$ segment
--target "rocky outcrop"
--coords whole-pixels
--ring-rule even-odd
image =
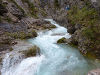
[[[1,1],[0,6],[0,11],[2,10],[0,18],[1,22],[0,27],[1,30],[0,31],[1,32],[0,35],[5,36],[4,33],[7,32],[7,36],[9,34],[11,38],[12,36],[19,39],[20,33],[22,33],[22,35],[28,35],[26,36],[22,36],[20,37],[26,38],[35,37],[31,35],[34,33],[31,33],[33,30],[38,31],[36,30],[47,29],[55,28],[55,26],[51,25],[51,24],[44,21],[40,18],[52,18],[56,20],[59,23],[66,27],[67,27],[69,33],[73,35],[72,36],[70,39],[72,44],[78,45],[78,47],[81,51],[82,53],[86,53],[91,52],[91,54],[95,53],[96,57],[98,57],[99,59],[99,53],[100,45],[98,41],[95,39],[100,40],[99,36],[100,32],[99,30],[100,26],[98,25],[99,23],[99,16],[94,8],[99,9],[100,3],[99,5],[99,0],[88,0],[90,1],[84,0],[62,0],[64,1],[60,0],[0,0]],[[70,10],[67,10],[65,9],[68,4],[70,6]],[[13,33],[17,35],[10,34],[10,33],[15,32]],[[94,51],[92,52],[92,50],[94,50]],[[95,51],[94,49],[96,49]],[[90,11],[87,11],[88,10]],[[91,15],[93,16],[90,16]],[[17,32],[19,33],[16,33]]]
[[[62,23],[58,20],[60,19],[55,19],[59,22],[57,23],[59,23],[64,26],[67,27],[69,33],[73,35],[72,36],[69,40],[71,41],[67,42],[70,44],[77,45],[80,51],[84,54],[91,58],[94,58],[92,57],[100,59],[99,52],[100,54],[99,49],[100,51],[100,42],[98,41],[100,41],[99,37],[100,39],[99,33],[100,35],[100,27],[99,23],[100,25],[99,21],[100,19],[99,14],[99,10],[97,10],[97,8],[93,6],[93,5],[90,1],[82,0],[77,0],[75,1],[69,1],[70,8],[71,9],[65,12],[67,12],[67,16],[66,14],[64,20],[66,21]],[[62,19],[64,18],[62,17],[59,18]],[[99,9],[99,4],[98,7]]]
[[[18,39],[25,39],[32,38],[37,36],[37,33],[36,32],[40,30],[49,29],[56,28],[56,27],[48,22],[47,22],[42,19],[40,19],[49,15],[50,16],[49,12],[50,13],[48,9],[47,11],[48,6],[47,4],[43,4],[43,1],[29,0],[0,0],[0,51],[7,50],[7,49],[11,49],[11,47],[10,47],[12,44],[13,40]],[[49,1],[46,2],[49,3]],[[41,7],[44,6],[44,8]],[[49,10],[52,11],[52,9]],[[52,4],[51,1],[50,3]],[[48,14],[47,13],[48,10]]]
[[[88,73],[88,75],[100,75],[100,69],[95,69],[97,70],[93,70]]]
[[[56,42],[59,44],[60,43],[67,43],[69,41],[64,37],[60,39]]]

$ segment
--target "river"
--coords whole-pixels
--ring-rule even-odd
[[[50,30],[45,30],[38,33],[39,36],[33,39],[30,39],[27,41],[33,44],[38,46],[41,50],[41,54],[40,56],[38,55],[35,57],[30,57],[25,59],[21,59],[22,56],[21,55],[17,56],[15,52],[14,57],[16,58],[12,60],[10,57],[10,53],[7,53],[3,61],[3,66],[1,71],[2,75],[87,75],[88,71],[97,67],[95,64],[89,62],[89,60],[83,57],[79,51],[79,50],[70,46],[66,44],[58,44],[56,43],[58,39],[62,38],[63,37],[67,38],[67,39],[71,37],[71,36],[68,32],[67,34],[67,29],[61,26],[51,19],[44,19],[51,22],[51,24],[54,24],[57,28]],[[19,64],[15,64],[15,62],[16,62],[19,61]],[[17,59],[21,58],[20,59],[20,60]]]

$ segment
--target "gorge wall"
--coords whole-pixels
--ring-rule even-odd
[[[68,28],[68,32],[73,35],[72,36],[69,40],[71,40],[67,43],[70,43],[72,45],[76,45],[82,53],[86,54],[90,57],[93,56],[99,59],[100,57],[100,21],[99,13],[100,7],[100,1],[98,0],[0,0],[0,39],[0,45],[3,47],[5,44],[5,42],[8,46],[9,42],[14,38],[8,37],[5,36],[11,35],[15,38],[18,32],[22,34],[29,34],[25,32],[32,32],[33,29],[36,30],[37,26],[44,27],[40,25],[46,24],[48,24],[41,19],[45,18],[52,18],[56,20],[59,23],[64,26]],[[70,7],[70,9],[68,10],[66,10],[66,6],[69,5]],[[15,31],[16,35],[10,34],[8,34]],[[1,51],[5,49],[1,48],[0,47]],[[29,37],[32,37],[28,35],[26,35]],[[6,46],[5,48],[7,49]]]
[[[0,61],[2,61],[2,51],[4,51],[4,52],[8,50],[11,51],[12,49],[12,47],[10,46],[17,44],[15,43],[18,43],[13,40],[19,39],[23,40],[24,39],[32,38],[37,36],[37,31],[45,29],[55,28],[56,27],[50,24],[50,23],[43,20],[45,18],[52,18],[58,22],[61,25],[65,27],[67,27],[69,33],[72,35],[70,39],[68,39],[67,43],[78,48],[83,54],[91,58],[95,58],[100,59],[100,0],[0,0]],[[67,10],[66,11],[66,6],[69,6],[69,9]]]
[[[64,17],[61,16],[55,19],[57,21],[64,26],[68,28],[68,31],[71,35],[72,33],[72,37],[69,39],[68,43],[72,45],[73,46],[77,46],[78,48],[82,53],[90,58],[95,58],[100,59],[100,21],[99,23],[100,19],[100,6],[99,2],[100,0],[81,0],[71,1],[71,0],[68,2],[70,6],[70,10],[68,10],[66,11],[67,15],[64,15]]]

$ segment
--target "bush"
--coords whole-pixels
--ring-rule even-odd
[[[72,9],[68,11],[68,18],[71,22],[71,23],[75,25],[75,23],[81,24],[87,26],[88,25],[92,25],[96,23],[98,23],[99,16],[97,11],[93,8],[84,7],[81,9],[80,9],[76,6],[77,7],[72,7]]]
[[[11,1],[20,9],[23,14],[25,13],[22,7],[21,7],[17,4],[15,0],[8,0]]]
[[[31,47],[33,48],[28,48],[30,49],[24,52],[25,56],[25,57],[29,57],[36,56],[38,52],[40,55],[40,51],[39,47],[35,46]]]
[[[47,15],[48,14],[44,11],[46,10],[41,10],[41,12],[42,16],[46,17]]]
[[[74,7],[72,7],[68,12],[68,16],[67,16],[71,24],[71,25],[75,26],[77,24],[81,25],[82,32],[82,36],[83,35],[89,39],[94,40],[92,39],[96,39],[96,34],[99,34],[100,32],[98,32],[100,29],[100,24],[99,20],[100,20],[98,11],[95,10],[97,9],[92,8],[88,8],[90,7],[86,6],[82,8],[81,9],[76,6]]]
[[[34,5],[33,3],[32,3],[28,0],[22,0],[23,4],[24,2],[28,4],[29,8],[29,9],[31,16],[35,16],[33,17],[38,18],[37,13],[36,15],[37,10]]]
[[[60,39],[56,42],[59,43],[66,43],[66,38],[64,37]]]
[[[51,24],[47,24],[43,25],[43,28],[46,29],[51,29],[56,28],[56,26]]]
[[[58,0],[54,0],[54,4],[55,8],[59,8],[59,4]]]
[[[95,34],[91,28],[84,28],[82,32],[83,36],[85,36],[89,39],[94,39],[95,38]]]

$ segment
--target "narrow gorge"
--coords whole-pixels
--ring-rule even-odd
[[[0,0],[0,75],[100,75],[100,24],[100,1],[98,0]]]

